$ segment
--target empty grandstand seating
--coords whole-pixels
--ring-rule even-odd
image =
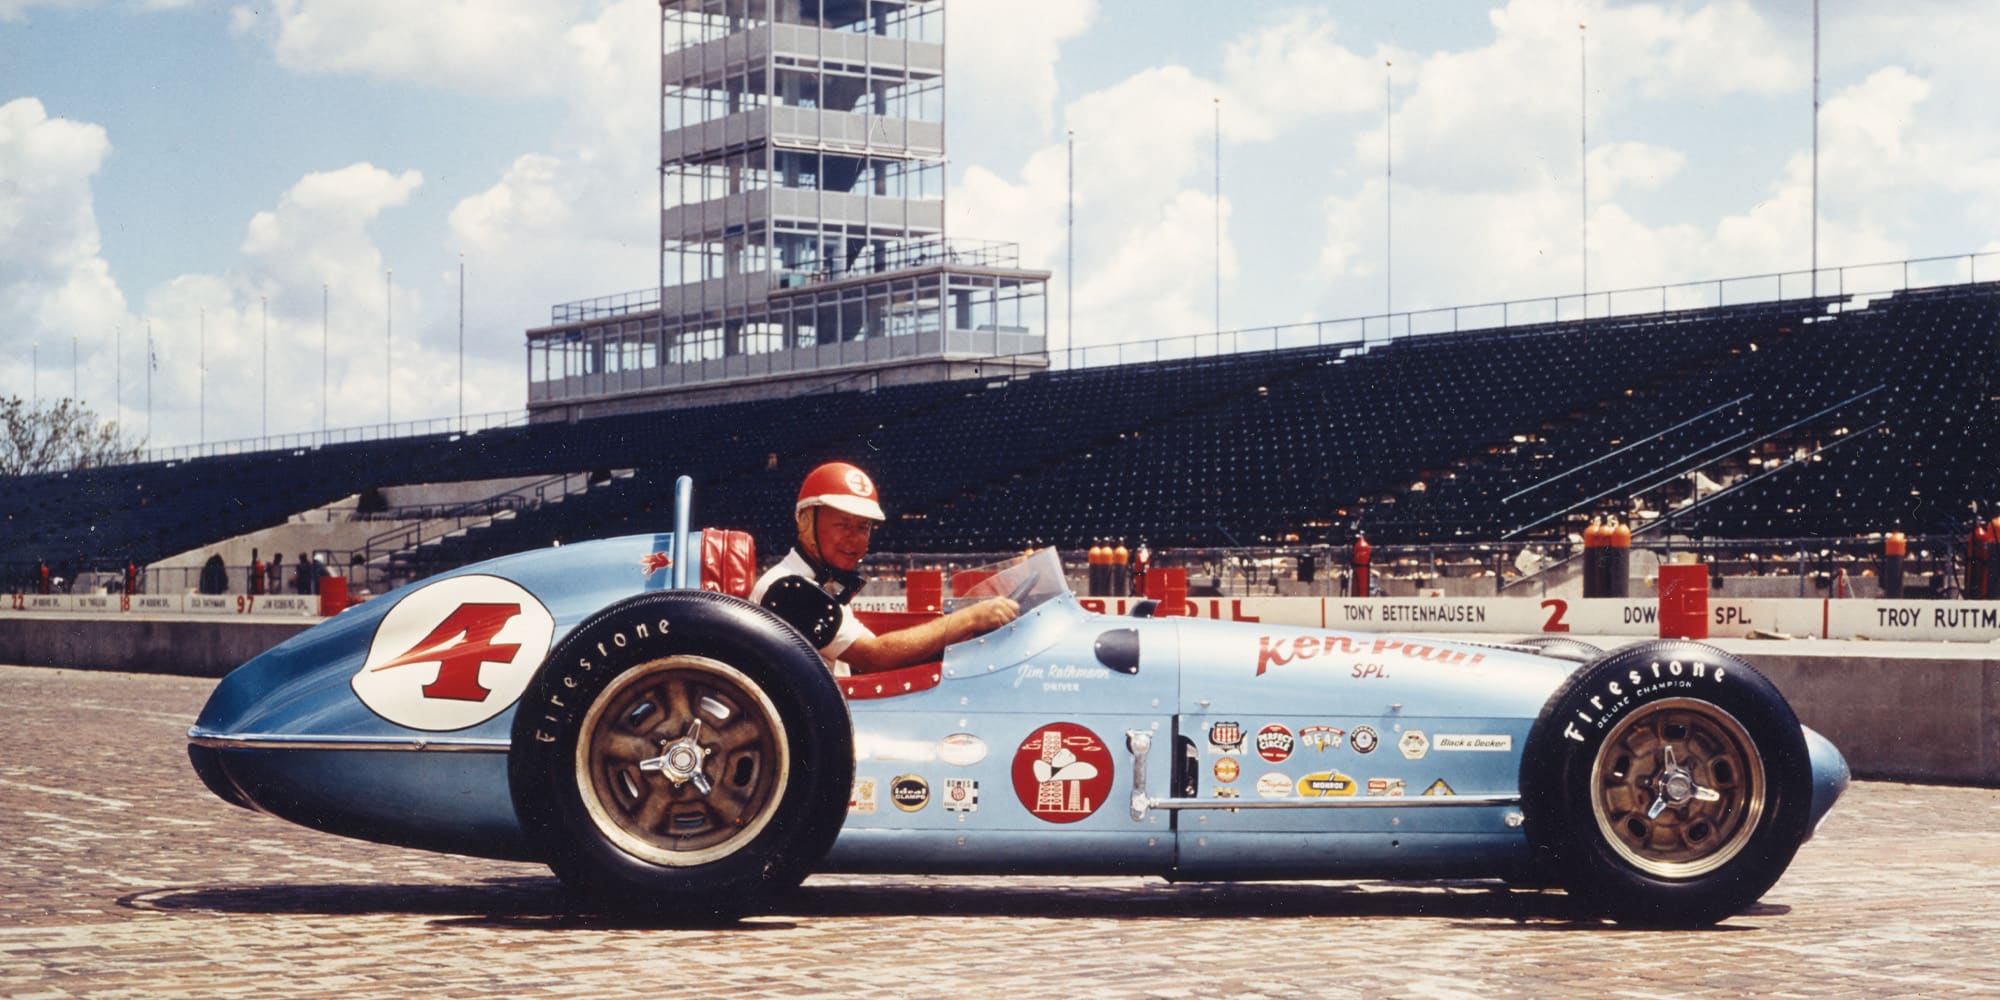
[[[1376,542],[1555,537],[1594,513],[1644,506],[1680,531],[1732,538],[1951,528],[1973,499],[1992,501],[2000,287],[1990,283],[1900,293],[1853,308],[1826,301],[1767,304],[1410,337],[1366,350],[1340,345],[814,395],[479,431],[0,479],[0,570],[11,577],[42,558],[91,569],[154,560],[283,521],[289,515],[375,486],[630,469],[594,488],[399,555],[399,574],[410,577],[553,541],[666,529],[674,476],[696,478],[696,521],[746,527],[767,555],[785,551],[795,486],[814,463],[840,457],[871,469],[893,513],[875,547],[906,552],[1002,552],[1041,542],[1075,549],[1109,538],[1165,546],[1344,541],[1358,525]],[[1694,472],[1725,488],[1697,501],[1685,485]]]

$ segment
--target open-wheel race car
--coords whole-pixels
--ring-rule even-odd
[[[1848,783],[1847,764],[1829,741],[1801,725],[1775,687],[1739,658],[1693,641],[1654,640],[1603,654],[1575,642],[1493,645],[1148,614],[1093,614],[1071,593],[1052,549],[1013,561],[967,596],[1012,595],[1023,611],[1009,626],[948,648],[940,662],[887,673],[835,678],[815,653],[810,599],[764,607],[743,600],[756,571],[746,535],[687,529],[688,485],[682,481],[675,531],[534,550],[447,573],[353,607],[244,664],[219,683],[188,737],[195,771],[223,799],[328,832],[435,851],[547,863],[586,905],[705,915],[743,914],[814,873],[1127,874],[1190,880],[1486,878],[1565,889],[1585,913],[1643,925],[1705,925],[1739,912],[1769,890]]]

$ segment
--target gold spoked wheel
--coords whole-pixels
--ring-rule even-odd
[[[1592,770],[1592,807],[1604,840],[1631,865],[1648,874],[1665,879],[1692,879],[1716,870],[1738,855],[1750,840],[1767,803],[1769,786],[1764,761],[1744,726],[1733,715],[1712,703],[1693,699],[1667,699],[1641,708],[1619,723],[1600,746]]]
[[[652,863],[674,867],[707,864],[747,846],[772,819],[788,784],[790,760],[786,729],[775,706],[753,681],[726,663],[696,655],[676,655],[636,665],[612,681],[586,714],[576,748],[576,775],[583,804],[598,829],[622,851]]]

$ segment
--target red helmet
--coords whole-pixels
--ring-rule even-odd
[[[867,474],[856,466],[841,462],[830,462],[817,467],[806,478],[801,488],[794,512],[802,512],[814,506],[824,506],[876,521],[885,521],[886,517],[878,501],[875,485]]]

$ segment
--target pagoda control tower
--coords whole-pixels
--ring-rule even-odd
[[[944,0],[663,0],[661,6],[660,273],[657,288],[554,306],[550,325],[527,331],[528,405],[534,420],[566,420],[606,414],[1046,368],[1047,272],[1021,268],[1017,245],[946,237]]]

